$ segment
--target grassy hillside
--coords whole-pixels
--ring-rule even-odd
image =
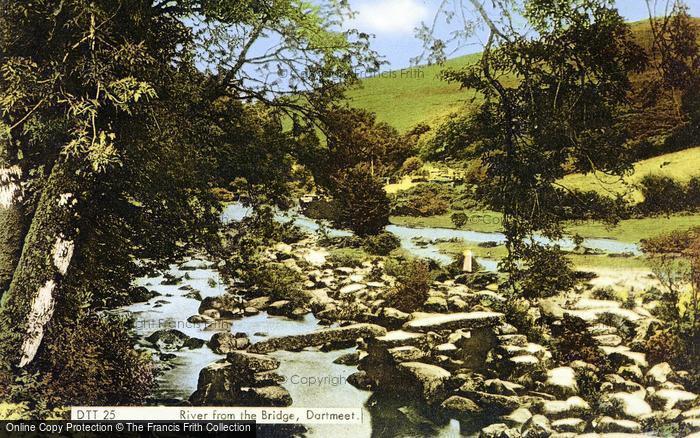
[[[482,54],[477,53],[448,60],[445,65],[420,66],[403,70],[386,72],[375,77],[364,79],[359,87],[348,92],[348,98],[352,106],[374,112],[379,120],[386,122],[403,132],[420,123],[427,123],[432,126],[437,125],[462,104],[470,102],[475,96],[474,91],[460,90],[459,85],[446,83],[439,78],[440,72],[446,68],[456,68],[475,63]],[[649,47],[651,35],[648,20],[642,20],[629,24],[637,42],[644,47]]]
[[[457,108],[475,97],[474,91],[460,90],[458,85],[446,83],[439,78],[440,72],[447,67],[458,68],[475,62],[480,58],[480,54],[472,54],[450,60],[444,65],[423,66],[390,72],[363,80],[361,87],[350,91],[347,96],[353,106],[374,112],[379,120],[386,122],[403,132],[420,123],[434,124],[436,120],[442,119]]]
[[[700,176],[700,147],[688,149],[655,157],[637,162],[634,166],[634,173],[622,179],[601,174],[574,174],[566,176],[561,182],[565,187],[582,190],[593,190],[603,195],[612,196],[619,194],[626,196],[633,202],[641,202],[643,198],[636,185],[643,177],[650,174],[671,177],[681,182],[687,182],[692,176]]]

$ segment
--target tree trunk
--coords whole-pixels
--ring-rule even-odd
[[[23,212],[21,206],[21,169],[15,165],[4,165],[2,158],[0,156],[0,298],[8,288],[21,253],[24,230]]]
[[[62,282],[69,273],[79,230],[78,204],[87,192],[88,178],[76,171],[78,167],[71,164],[71,159],[61,159],[54,164],[50,176],[43,191],[24,242],[22,253],[9,288],[3,297],[0,312],[0,358],[16,366],[24,367],[34,359],[44,337],[46,326],[52,319],[57,303],[69,301],[61,295]]]

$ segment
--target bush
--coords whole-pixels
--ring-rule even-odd
[[[364,261],[368,260],[368,256],[361,250],[350,248],[340,248],[342,249],[333,250],[326,260],[336,267],[353,267],[351,268],[361,267]]]
[[[404,312],[413,312],[420,309],[428,298],[429,294],[431,279],[429,265],[425,261],[416,260],[404,264],[402,273],[398,278],[398,284],[389,294],[387,301],[390,306],[398,309]]]
[[[296,306],[302,306],[306,304],[309,297],[302,288],[304,280],[302,274],[283,264],[279,263],[268,263],[256,271],[255,276],[251,281],[265,294],[268,295],[274,300],[288,300]]]
[[[383,186],[378,177],[374,176],[369,168],[364,165],[358,165],[341,172],[339,176],[334,180],[335,184],[333,196],[338,205],[338,213],[334,221],[337,226],[350,229],[360,236],[376,234],[381,231],[388,222],[390,210],[390,203]]]
[[[515,278],[525,298],[543,298],[550,297],[571,289],[577,282],[571,267],[571,261],[555,246],[548,246],[537,244],[531,244],[524,250],[523,268]]]
[[[155,387],[155,369],[149,355],[133,349],[134,341],[129,332],[131,322],[125,318],[114,316],[107,317],[91,315],[61,326],[60,330],[52,329],[47,335],[46,349],[41,350],[29,369],[13,377],[8,374],[4,375],[2,397],[10,402],[29,405],[32,416],[42,418],[51,415],[53,409],[73,405],[135,405],[142,404]]]
[[[588,330],[588,325],[583,319],[566,313],[558,326],[552,325],[552,334],[554,338],[555,349],[554,351],[555,359],[562,363],[568,363],[575,360],[581,360],[599,367],[602,371],[609,370],[610,364],[607,358],[599,349],[597,343]]]
[[[667,213],[683,211],[687,206],[685,189],[680,183],[669,177],[665,176],[647,175],[640,182],[640,188],[644,197],[644,201],[640,203],[638,207],[642,213]]]
[[[400,173],[403,175],[408,175],[412,174],[422,168],[424,163],[419,157],[410,157],[406,159],[401,167]]]
[[[455,227],[460,228],[461,228],[466,225],[468,221],[468,217],[465,213],[461,212],[456,212],[458,213],[453,213],[451,216],[451,220]]]
[[[383,232],[374,236],[369,236],[365,237],[362,246],[369,254],[381,256],[386,256],[392,251],[400,247],[401,243],[400,238],[389,232]]]
[[[447,188],[437,184],[421,184],[408,190],[400,192],[394,200],[392,206],[392,214],[404,216],[415,216],[424,217],[443,214],[447,212],[450,205],[449,203],[451,196]]]

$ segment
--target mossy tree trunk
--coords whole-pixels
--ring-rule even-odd
[[[51,322],[58,303],[71,302],[70,297],[62,297],[62,284],[70,272],[79,232],[80,215],[78,209],[86,194],[90,178],[79,172],[77,166],[64,158],[55,163],[42,193],[24,242],[22,251],[9,288],[3,297],[0,313],[0,358],[14,366],[24,367],[34,359],[43,339],[47,325]]]
[[[0,298],[8,288],[20,256],[25,230],[22,205],[22,190],[21,183],[22,171],[11,159],[11,154],[0,144]]]

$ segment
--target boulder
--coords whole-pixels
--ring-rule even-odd
[[[355,351],[353,352],[344,354],[335,359],[333,363],[342,365],[355,366],[359,365],[360,357],[360,351]]]
[[[515,396],[509,396],[487,393],[487,392],[467,390],[460,388],[459,392],[464,396],[474,401],[487,412],[492,415],[503,415],[513,411],[521,406],[521,400]]]
[[[649,396],[649,401],[655,408],[669,410],[674,408],[685,409],[689,409],[694,401],[697,399],[697,395],[687,391],[675,389],[660,389]]]
[[[129,290],[129,298],[132,303],[137,303],[146,302],[155,297],[160,295],[158,292],[152,291],[143,286],[137,286],[139,287],[134,287]]]
[[[207,316],[197,314],[199,315],[193,315],[188,318],[187,321],[192,324],[209,324],[215,321],[211,318]]]
[[[178,330],[172,329],[166,329],[162,330],[158,330],[147,337],[146,340],[155,346],[160,351],[175,351],[181,349],[189,338],[186,334]]]
[[[226,354],[236,350],[243,350],[250,345],[250,341],[245,333],[241,333],[233,334],[229,332],[221,332],[219,333],[215,333],[211,338],[209,342],[209,346],[216,354]]]
[[[508,423],[512,427],[519,429],[533,416],[529,409],[525,408],[517,408],[508,415],[501,418]]]
[[[291,301],[287,300],[280,300],[271,303],[267,308],[268,314],[278,316],[286,316],[291,314],[295,307]]]
[[[227,354],[226,361],[241,370],[249,370],[255,373],[274,370],[278,368],[280,364],[278,360],[269,356],[244,352],[235,351]]]
[[[410,389],[418,391],[422,397],[423,400],[429,404],[433,404],[443,395],[445,382],[450,378],[451,374],[446,370],[438,366],[419,362],[403,362],[398,365],[399,373],[405,376],[405,380],[401,379]]]
[[[549,392],[558,397],[564,398],[569,396],[578,395],[579,391],[576,379],[576,374],[573,368],[569,367],[559,367],[547,371],[547,378],[545,382],[545,391]]]
[[[401,327],[404,323],[410,319],[410,314],[402,312],[397,309],[389,307],[385,307],[380,311],[379,315],[374,318],[374,322],[384,327],[397,328]]]
[[[581,398],[577,396],[567,398],[567,400],[552,400],[544,401],[542,405],[542,414],[550,418],[560,419],[565,418],[576,417],[582,414],[587,414],[591,409],[589,404]]]
[[[641,369],[635,364],[632,364],[623,366],[618,369],[618,374],[623,378],[631,380],[635,382],[641,382],[643,377]]]
[[[262,296],[264,297],[259,297],[251,299],[247,301],[245,306],[254,308],[260,311],[265,310],[269,305],[271,301],[271,298],[266,296]]]
[[[551,423],[552,428],[557,432],[562,433],[571,433],[580,434],[584,432],[587,425],[586,421],[580,418],[563,418],[565,419],[556,420]]]
[[[414,313],[414,318],[406,323],[403,328],[408,331],[426,333],[432,331],[449,330],[453,331],[458,329],[469,330],[494,327],[502,323],[504,319],[503,313],[489,312],[467,312],[465,313],[441,314],[419,313]]]
[[[244,406],[288,406],[291,402],[291,398],[284,388],[277,386],[275,383],[284,379],[274,373],[264,372],[258,373],[254,372],[255,367],[242,368],[240,363],[232,363],[227,360],[222,360],[211,364],[201,370],[197,389],[190,398],[190,402],[196,405],[208,405],[223,406],[227,405]]]
[[[484,382],[484,389],[488,392],[494,394],[509,396],[514,396],[518,395],[524,391],[525,387],[519,384],[499,379],[489,379]]]
[[[218,311],[221,317],[230,317],[238,313],[238,308],[233,303],[229,296],[225,297],[205,297],[200,303],[198,313],[205,314],[205,311],[213,309]]]
[[[245,405],[253,406],[289,407],[292,403],[292,398],[288,391],[284,387],[277,385],[272,386],[256,387],[244,392],[244,397],[243,397]]]
[[[510,428],[505,424],[501,423],[495,423],[481,429],[479,436],[479,438],[517,438],[521,436],[520,432],[516,429]]]
[[[376,385],[373,379],[368,376],[366,371],[358,371],[348,376],[347,381],[350,385],[362,390],[369,390],[373,389]]]
[[[183,297],[196,300],[197,301],[202,301],[202,296],[200,291],[196,290],[192,290],[183,295]]]
[[[424,308],[431,312],[448,312],[448,306],[447,301],[444,297],[440,296],[431,296],[424,302]]]
[[[673,377],[673,371],[670,365],[666,362],[662,362],[654,366],[648,370],[645,376],[645,379],[648,385],[654,386],[662,384],[666,382]]]
[[[641,432],[642,428],[640,424],[631,420],[624,420],[614,419],[610,417],[603,417],[595,421],[595,430],[600,433],[625,433],[636,434]]]
[[[523,426],[523,437],[528,438],[545,438],[550,436],[553,432],[550,422],[545,416],[537,414],[532,416]]]
[[[392,358],[395,363],[409,362],[413,362],[420,361],[426,357],[427,353],[416,347],[412,346],[402,346],[400,347],[395,347],[387,350],[389,354]]]
[[[294,335],[267,339],[254,344],[250,347],[250,351],[254,353],[266,353],[278,350],[297,351],[307,347],[320,345],[346,342],[355,340],[359,338],[373,338],[383,336],[387,334],[386,329],[380,326],[374,324],[360,323],[342,327],[325,329],[310,333],[301,335]]]
[[[449,416],[457,419],[457,420],[469,422],[473,420],[474,416],[482,411],[480,407],[470,399],[455,395],[442,402],[441,407]]]
[[[638,394],[622,392],[611,394],[611,399],[617,402],[620,410],[620,414],[632,419],[638,419],[652,412],[651,406],[645,401],[643,396],[640,397]]]

